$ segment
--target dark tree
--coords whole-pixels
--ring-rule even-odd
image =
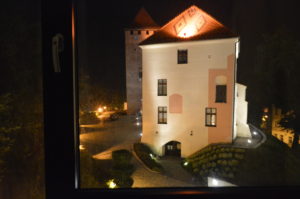
[[[299,94],[300,83],[299,79],[300,75],[300,43],[293,34],[283,28],[273,33],[264,35],[263,43],[258,46],[256,59],[256,63],[254,67],[254,74],[257,93],[256,103],[263,107],[268,107],[271,112],[272,109],[272,105],[282,109],[284,114],[283,118],[280,122],[281,128],[292,130],[294,133],[294,140],[292,148],[296,148],[299,139],[300,129],[300,107],[299,102],[300,92]]]

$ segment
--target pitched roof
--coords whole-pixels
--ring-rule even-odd
[[[139,44],[142,45],[152,44],[159,43],[163,43],[183,41],[203,40],[214,39],[237,37],[237,35],[232,32],[226,27],[204,11],[196,6],[193,5],[174,18],[170,21],[154,34]]]
[[[129,28],[133,28],[137,29],[142,28],[153,28],[157,29],[161,27],[160,26],[156,24],[152,18],[145,9],[145,8],[142,7],[137,14],[133,22],[130,26]]]

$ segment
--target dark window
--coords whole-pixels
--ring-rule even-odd
[[[139,29],[138,32],[139,36],[141,33],[141,31]]]
[[[167,79],[159,79],[158,82],[158,96],[167,96]]]
[[[133,35],[133,30],[132,31],[131,29],[130,34]]]
[[[226,90],[227,86],[225,85],[217,85],[216,88],[216,102],[219,103],[226,103]]]
[[[188,63],[188,51],[186,50],[178,50],[178,64],[184,64]]]
[[[158,124],[167,124],[167,108],[166,106],[162,107],[160,107],[162,106],[158,107]]]
[[[149,35],[149,31],[147,29],[146,34]]]
[[[206,108],[206,126],[210,126],[215,127],[216,125],[216,108]]]
[[[143,79],[142,78],[142,71],[139,71],[138,77],[139,75],[139,80]]]

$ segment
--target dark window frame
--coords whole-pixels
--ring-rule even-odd
[[[158,116],[157,120],[158,122],[156,123],[161,124],[167,124],[167,106],[158,106],[157,112],[158,110]]]
[[[180,64],[187,64],[188,62],[188,50],[186,49],[178,49],[177,52],[177,63]]]
[[[168,198],[172,199],[177,198],[220,198],[236,196],[251,198],[259,197],[264,198],[275,196],[275,198],[282,198],[299,194],[299,186],[286,187],[240,187],[236,188],[228,187],[213,188],[209,187],[187,187],[136,189],[96,190],[98,189],[77,189],[75,185],[79,177],[76,173],[79,161],[75,159],[80,149],[77,144],[76,125],[73,124],[77,120],[75,116],[77,104],[76,98],[78,98],[76,91],[77,89],[77,71],[73,64],[77,61],[72,55],[76,50],[72,45],[72,32],[71,28],[72,8],[72,4],[78,0],[68,0],[64,1],[58,0],[43,0],[42,3],[42,32],[43,80],[44,131],[45,153],[45,171],[46,199],[68,198],[73,199],[88,199],[111,198],[117,197],[124,198]],[[65,48],[62,54],[62,68],[61,73],[54,73],[52,62],[52,50],[51,45],[52,37],[58,33],[64,35],[64,44]]]
[[[205,108],[205,126],[210,127],[217,127],[217,108],[213,108],[207,107],[209,108]],[[213,125],[212,123],[212,119],[214,116],[214,121],[215,121]],[[210,121],[207,120],[208,115],[210,117]]]
[[[167,79],[158,79],[157,88],[157,96],[167,96]]]

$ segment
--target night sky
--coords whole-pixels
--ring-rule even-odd
[[[251,69],[254,63],[254,58],[257,46],[262,40],[262,34],[272,32],[279,28],[283,28],[295,35],[299,34],[298,21],[300,15],[295,1],[288,0],[284,1],[280,0],[183,0],[139,0],[105,1],[90,0],[86,1],[80,1],[78,16],[79,54],[79,66],[84,68],[89,75],[93,83],[114,90],[120,91],[125,97],[125,65],[124,28],[128,27],[132,22],[139,9],[143,6],[156,22],[161,26],[176,16],[190,6],[194,4],[210,14],[226,26],[240,35],[241,45],[241,53],[238,62],[238,82],[248,85],[252,81],[251,76]]]

